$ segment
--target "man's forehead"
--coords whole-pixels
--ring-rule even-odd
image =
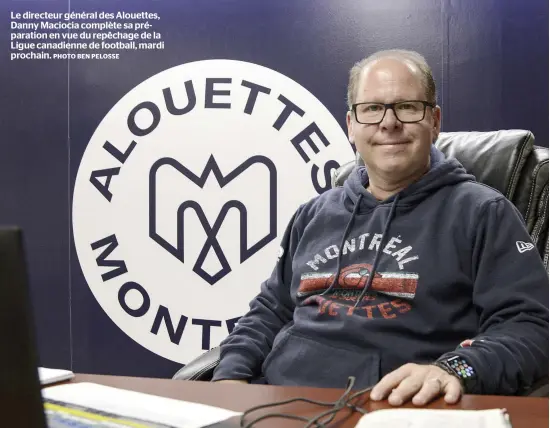
[[[421,81],[422,77],[420,71],[416,65],[410,61],[402,59],[392,58],[381,58],[366,65],[361,72],[361,80],[370,80],[374,79],[387,80],[416,80]]]
[[[392,58],[382,58],[366,65],[362,71],[360,76],[359,89],[360,92],[366,92],[375,91],[386,86],[399,86],[403,89],[419,90],[423,90],[423,80],[421,72],[415,64],[407,60]]]

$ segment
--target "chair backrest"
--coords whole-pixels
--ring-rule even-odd
[[[533,133],[526,130],[503,130],[488,132],[442,132],[434,145],[447,156],[454,157],[480,182],[492,187],[501,193],[513,203],[524,218],[529,232],[548,271],[548,210],[549,152],[548,148],[535,146]],[[355,166],[365,164],[357,152],[356,160],[343,165],[334,172],[332,178],[332,187],[341,186]]]

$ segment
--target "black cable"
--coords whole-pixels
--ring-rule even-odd
[[[299,420],[306,422],[308,421],[308,418],[300,416],[288,414],[280,413],[270,413],[257,418],[252,421],[243,427],[246,428],[250,428],[255,424],[261,421],[262,420],[270,418],[281,418]],[[316,425],[320,428],[323,428],[323,425]],[[241,427],[243,426],[242,424]]]
[[[303,428],[310,428],[314,424],[318,425],[318,421],[325,416],[330,416],[325,420],[320,423],[324,426],[332,421],[336,415],[339,411],[347,406],[349,399],[347,398],[353,387],[355,382],[355,377],[349,377],[346,388],[344,392],[340,398],[334,403],[333,408],[321,413],[312,419],[308,421],[307,425]]]
[[[309,428],[315,423],[316,425],[318,421],[325,416],[329,416],[329,418],[321,422],[323,426],[330,423],[335,418],[339,411],[346,407],[354,408],[352,407],[356,407],[349,404],[351,399],[352,398],[348,397],[355,383],[355,377],[351,376],[348,379],[348,383],[346,389],[342,395],[334,405],[334,407],[318,415],[314,418],[310,420],[304,428]]]
[[[279,406],[296,402],[304,402],[317,405],[330,407],[331,406],[335,406],[333,402],[326,403],[300,397],[292,399],[256,406],[246,410],[241,416],[240,427],[246,428],[250,428],[254,424],[261,420],[271,417],[284,417],[285,413],[270,413],[257,418],[245,425],[244,424],[244,419],[246,415],[253,412],[261,409],[270,407]],[[295,417],[298,418],[308,423],[309,419],[304,417]]]
[[[351,401],[360,395],[372,389],[372,387],[366,388],[355,393],[350,396],[350,394],[355,382],[355,377],[349,376],[346,388],[344,392],[338,400],[334,402],[326,402],[313,400],[303,397],[299,397],[282,401],[255,406],[242,413],[240,420],[240,427],[245,428],[250,428],[259,421],[270,418],[282,418],[298,420],[306,422],[305,428],[310,428],[315,425],[318,428],[323,428],[334,419],[337,413],[347,407],[364,415],[367,411],[351,403]],[[261,409],[293,403],[294,402],[304,402],[312,404],[331,408],[310,419],[300,416],[282,413],[269,413],[261,416],[245,424],[244,420],[247,415]],[[324,420],[320,420],[326,416],[329,416]]]
[[[371,386],[366,388],[365,388],[359,391],[358,391],[351,395],[348,401],[353,399],[359,396],[364,394],[365,393],[371,391],[373,387]]]
[[[322,417],[326,415],[333,414],[327,421],[322,421],[323,425],[325,425],[331,422],[339,411],[346,407],[350,408],[350,409],[359,413],[364,414],[368,413],[368,411],[351,403],[351,401],[363,394],[371,390],[373,387],[368,387],[353,394],[343,401],[342,403],[336,402],[334,408],[324,412],[309,421],[309,423],[303,428],[310,428],[312,422],[315,422]],[[348,380],[348,385],[351,378],[351,376]]]
[[[297,398],[290,399],[283,401],[270,403],[256,406],[246,410],[241,416],[241,428],[243,425],[245,416],[255,411],[265,408],[277,406],[288,404],[299,401],[322,406],[334,406],[335,402],[323,402],[300,397]]]
[[[308,421],[304,428],[308,428],[312,427],[312,424],[319,425],[320,422],[322,427],[324,427],[333,420],[338,412],[347,406],[345,404],[341,406],[334,406],[333,408],[321,413]],[[323,421],[320,421],[320,419],[325,416],[329,416],[330,417]]]

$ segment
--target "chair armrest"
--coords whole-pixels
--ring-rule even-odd
[[[183,367],[174,375],[172,379],[177,380],[187,380],[210,381],[212,378],[214,370],[219,363],[220,359],[220,347],[215,347],[196,358]]]

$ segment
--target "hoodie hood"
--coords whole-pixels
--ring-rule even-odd
[[[443,187],[465,181],[475,181],[475,177],[467,172],[461,164],[454,158],[445,158],[444,154],[432,144],[430,152],[430,168],[428,172],[417,181],[413,183],[397,194],[385,200],[380,202],[370,193],[366,189],[368,185],[369,179],[367,170],[365,166],[359,166],[353,169],[348,178],[344,183],[346,199],[345,207],[352,211],[359,201],[358,212],[365,212],[381,204],[392,204],[398,195],[397,208],[407,206],[416,205],[424,199],[438,190]]]

